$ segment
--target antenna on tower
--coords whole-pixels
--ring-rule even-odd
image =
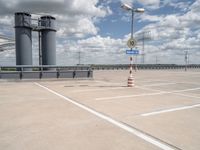
[[[151,35],[151,31],[144,31],[140,33],[139,33],[137,37],[137,41],[142,41],[142,54],[140,55],[142,55],[141,59],[141,63],[144,64],[145,62],[145,42],[146,40],[150,40],[152,38]]]

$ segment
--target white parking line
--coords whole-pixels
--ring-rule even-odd
[[[143,87],[147,87],[160,86],[168,85],[179,84],[177,83],[155,83],[157,84],[144,85],[143,86]]]
[[[81,92],[88,92],[99,91],[103,91],[112,90],[123,89],[127,87],[118,87],[108,88],[104,87],[102,90],[102,88],[90,89],[80,90],[76,90],[72,91],[72,93]]]
[[[150,91],[159,92],[167,92],[165,91],[158,90],[156,89],[148,88],[141,86],[135,86],[135,88],[146,90]]]
[[[104,84],[109,85],[111,84],[114,85],[112,84],[119,85],[123,84],[123,81],[122,83],[118,82],[105,81],[95,80],[95,82]]]
[[[180,90],[176,90],[169,93],[171,93],[184,92],[191,91],[200,90],[200,87],[195,88],[188,89]]]
[[[158,82],[168,82],[165,80],[145,80],[141,79],[143,80],[138,82],[141,83],[145,83]]]
[[[187,97],[198,99],[200,99],[200,97],[196,96],[190,95],[179,93],[173,93],[173,94],[182,96]]]
[[[174,74],[189,75],[187,74],[195,75],[199,75],[200,73],[198,72],[170,72]]]
[[[108,100],[117,99],[126,98],[139,97],[146,96],[161,95],[166,93],[164,92],[160,92],[156,93],[147,93],[135,95],[125,95],[121,96],[107,97],[96,98],[94,99],[98,101],[101,100]]]
[[[175,92],[170,94],[173,94],[182,96],[187,97],[198,99],[200,99],[200,97],[191,95],[184,94]],[[159,90],[155,89],[157,90],[153,89],[147,88],[146,87],[136,86],[136,88],[143,89],[143,90],[147,90],[157,92],[167,92],[165,91]],[[197,90],[198,90],[198,89],[197,88]],[[183,90],[183,92],[184,92],[184,91]]]
[[[44,86],[38,83],[36,83],[34,84],[52,93],[65,100],[85,110],[102,119],[124,130],[128,132],[133,134],[138,137],[164,150],[174,150],[174,148],[168,145],[163,142],[159,141],[159,140],[136,129],[123,123],[116,120],[112,118],[94,110],[84,105],[66,97]]]
[[[92,89],[76,90],[72,91],[72,93],[81,92],[87,92],[100,91],[113,90],[121,89],[125,89],[129,88],[125,86],[123,87],[113,87],[109,88],[109,85],[106,89],[106,85],[104,89],[100,88]],[[176,83],[158,83],[158,84],[144,85],[143,86],[143,87],[158,86],[167,85],[178,84]]]
[[[200,107],[200,104],[197,104],[193,105],[180,107],[169,109],[157,111],[152,112],[148,113],[141,114],[142,117],[143,115],[143,117],[155,115],[164,113],[177,111],[181,110],[190,109],[197,107]]]
[[[140,97],[147,96],[160,95],[167,94],[176,93],[190,91],[200,90],[200,87],[196,88],[188,89],[179,90],[171,91],[162,91],[155,93],[140,94],[136,95],[127,95],[119,96],[109,97],[105,97],[95,98],[95,100],[107,100],[118,99],[125,98]]]

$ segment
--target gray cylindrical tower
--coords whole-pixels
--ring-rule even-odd
[[[16,49],[16,65],[32,65],[32,36],[31,19],[31,15],[27,13],[23,12],[18,12],[16,13],[15,14],[15,31]],[[27,68],[26,71],[30,70],[32,70]]]
[[[56,65],[56,35],[55,22],[55,18],[51,16],[42,16],[41,19],[41,39],[42,57],[42,65]]]

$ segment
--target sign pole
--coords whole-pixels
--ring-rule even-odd
[[[130,52],[129,50],[126,50],[126,54],[133,54],[131,55],[138,53],[138,51],[131,49],[134,48],[136,45],[136,41],[133,37],[134,27],[134,12],[141,13],[145,12],[144,11],[144,9],[142,8],[136,8],[129,6],[131,5],[123,4],[121,7],[126,10],[131,11],[132,15],[131,26],[131,37],[128,41],[127,44],[129,48],[131,48]],[[130,56],[130,74],[128,78],[128,87],[133,87],[134,85],[132,71],[132,64],[133,58],[134,57]]]
[[[133,87],[134,85],[134,80],[132,72],[133,70],[133,66],[132,68],[133,64],[133,57],[131,54],[130,59],[130,68],[128,80],[128,87]],[[131,30],[131,39],[133,40],[132,43],[130,39],[130,44],[131,42],[130,46],[131,45],[134,47],[136,43],[133,39],[133,24],[134,16],[134,12],[132,9],[132,15]],[[133,50],[131,46],[131,52]]]

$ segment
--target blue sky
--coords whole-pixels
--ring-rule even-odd
[[[14,13],[17,11],[23,11],[30,12],[33,18],[39,18],[38,14],[49,14],[57,18],[57,65],[74,65],[78,63],[78,52],[81,51],[81,63],[86,64],[120,64],[129,63],[128,58],[124,51],[128,48],[126,43],[130,36],[131,13],[121,9],[120,7],[122,3],[126,3],[135,7],[135,8],[142,7],[146,10],[144,14],[135,14],[134,23],[134,36],[139,39],[144,32],[146,38],[144,51],[145,57],[145,63],[170,63],[183,64],[185,51],[189,51],[189,63],[200,63],[200,30],[199,26],[200,22],[200,0],[144,0],[61,0],[0,0],[0,35],[4,35],[9,37],[14,38]],[[15,49],[0,52],[0,65],[15,65]],[[34,64],[38,65],[38,42],[37,33],[33,33],[33,56]],[[138,41],[137,47],[140,51],[140,54],[143,53],[142,41]],[[139,63],[143,63],[141,55],[139,55],[133,59]],[[4,40],[0,39],[0,42],[9,42]]]

